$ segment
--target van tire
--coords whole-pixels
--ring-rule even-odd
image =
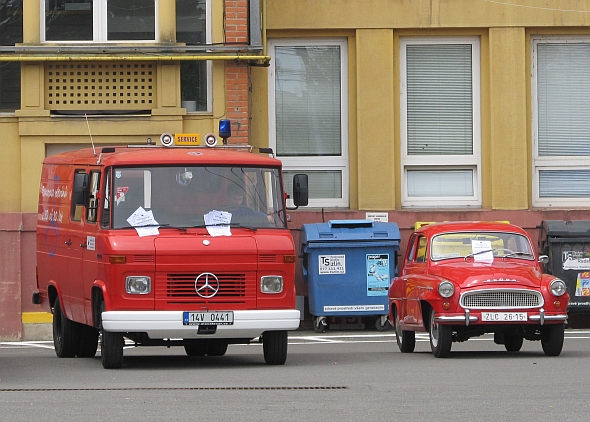
[[[56,298],[53,311],[53,336],[54,348],[57,356],[61,358],[68,358],[75,357],[79,350],[80,332],[79,324],[66,318],[62,310],[59,298]]]
[[[208,344],[207,351],[207,356],[211,356],[216,357],[223,356],[227,353],[228,343],[224,342],[217,342],[213,341]]]
[[[79,349],[77,355],[79,357],[86,358],[95,356],[97,351],[98,346],[99,334],[99,330],[93,327],[84,324],[80,324],[80,338]]]
[[[266,364],[271,365],[283,365],[286,361],[287,356],[288,336],[287,331],[268,331],[263,333],[262,340],[263,338],[263,353]]]
[[[121,368],[123,359],[123,351],[124,341],[122,333],[105,331],[102,325],[102,318],[100,331],[101,335],[101,355],[102,365],[104,369],[117,369]],[[101,305],[101,314],[106,310],[104,302]]]
[[[204,342],[201,342],[197,343],[193,343],[185,344],[184,347],[187,356],[194,357],[198,357],[205,356],[207,353],[208,347],[208,343]]]

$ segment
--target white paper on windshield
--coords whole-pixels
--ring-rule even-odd
[[[213,210],[208,213],[204,215],[204,219],[205,223],[208,233],[212,236],[231,236],[230,224],[231,222],[232,214],[228,212],[222,211]]]
[[[154,219],[152,210],[147,211],[141,206],[126,220],[130,225],[135,228],[137,232],[139,237],[154,235],[159,235],[159,226],[158,222]]]
[[[479,240],[472,240],[472,252],[474,255],[474,262],[493,263],[494,257],[493,259],[493,254],[492,250],[491,241]]]

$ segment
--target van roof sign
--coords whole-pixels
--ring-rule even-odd
[[[200,135],[198,134],[175,134],[174,137],[174,145],[183,146],[196,146],[200,145]]]

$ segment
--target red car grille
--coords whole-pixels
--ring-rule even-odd
[[[189,273],[181,274],[171,273],[165,275],[165,278],[160,280],[156,284],[155,292],[156,296],[156,300],[165,300],[171,304],[194,304],[245,303],[247,299],[251,299],[255,298],[255,294],[254,283],[248,283],[246,274],[243,273],[239,274],[216,273],[215,275],[219,281],[219,291],[212,298],[203,298],[196,293],[195,286],[195,281],[200,273]]]
[[[500,289],[496,290],[491,290],[467,292],[462,295],[460,302],[462,307],[470,309],[491,309],[528,308],[537,308],[542,306],[544,302],[543,298],[540,292],[528,290],[506,289]]]

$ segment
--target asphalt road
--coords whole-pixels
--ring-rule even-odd
[[[539,342],[525,342],[521,353],[508,353],[488,336],[454,344],[449,359],[436,359],[431,355],[427,336],[419,335],[415,353],[402,355],[397,349],[394,332],[358,331],[340,331],[321,334],[305,331],[291,333],[287,363],[283,366],[268,366],[264,364],[261,345],[230,345],[225,357],[187,358],[182,348],[127,348],[122,370],[103,370],[98,353],[96,358],[58,359],[50,342],[20,343],[0,343],[0,421],[307,421],[467,421],[590,421],[590,336],[588,330],[567,330],[563,353],[558,357],[545,357]]]

